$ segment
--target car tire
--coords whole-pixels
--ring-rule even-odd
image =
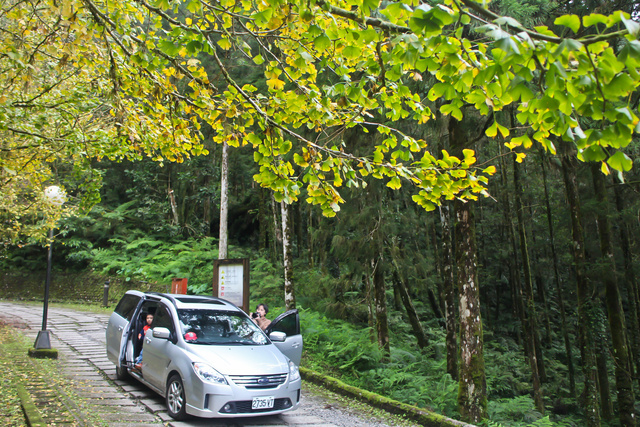
[[[185,393],[183,383],[179,375],[174,373],[167,382],[166,399],[166,405],[170,416],[176,420],[183,420],[187,418]]]
[[[116,366],[116,378],[119,380],[125,381],[129,379],[131,377],[130,376],[126,367],[127,366],[118,365],[120,366]]]

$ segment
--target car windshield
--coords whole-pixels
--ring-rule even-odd
[[[202,309],[179,309],[178,314],[183,336],[187,343],[210,345],[262,345],[269,344],[266,336],[258,326],[243,313]]]

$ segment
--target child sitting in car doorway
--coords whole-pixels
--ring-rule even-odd
[[[153,321],[153,315],[151,314],[147,314],[145,320],[145,324],[142,330],[138,335],[138,340],[141,341],[143,340],[146,333],[150,328]],[[141,349],[139,356],[136,358],[134,368],[138,370],[140,370],[142,366],[142,364],[143,350]]]

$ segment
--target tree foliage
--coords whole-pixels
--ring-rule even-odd
[[[296,201],[304,188],[308,202],[319,205],[325,215],[334,215],[342,202],[341,187],[360,187],[370,178],[381,179],[393,190],[408,182],[415,187],[413,201],[430,211],[444,198],[474,199],[483,192],[494,168],[476,164],[475,152],[466,149],[462,158],[435,152],[427,142],[393,127],[399,118],[422,124],[433,118],[434,108],[459,120],[472,109],[493,118],[485,132],[489,138],[504,139],[510,148],[538,143],[555,153],[554,137],[574,142],[581,160],[602,162],[603,172],[629,170],[632,161],[620,150],[628,144],[638,123],[632,94],[639,82],[640,43],[636,40],[640,27],[627,13],[558,16],[553,26],[526,27],[512,17],[499,16],[474,0],[449,0],[439,3],[352,1],[165,1],[118,2],[82,0],[3,1],[3,93],[0,118],[3,135],[3,194],[18,187],[34,194],[51,175],[51,162],[70,159],[78,168],[87,157],[132,158],[151,157],[158,161],[176,161],[207,152],[202,143],[202,123],[213,128],[213,140],[236,146],[250,144],[260,169],[254,180],[275,191],[276,200]],[[234,52],[262,67],[268,90],[236,82],[229,72],[238,56]],[[352,126],[369,133],[373,142],[368,152],[355,154],[341,136]],[[517,106],[520,129],[511,129],[494,113],[509,105]],[[424,79],[428,73],[438,80],[427,92],[410,83]],[[17,196],[2,203],[7,216],[22,214],[8,207]],[[219,68],[203,67],[204,63],[214,62]]]

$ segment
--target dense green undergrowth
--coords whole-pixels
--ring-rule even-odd
[[[389,306],[389,325],[392,333],[390,358],[386,359],[375,342],[373,332],[366,322],[366,306],[358,289],[348,288],[336,298],[336,287],[344,286],[320,269],[296,264],[296,289],[305,343],[303,365],[337,378],[347,383],[411,405],[422,407],[453,418],[457,417],[457,382],[446,373],[445,333],[440,319],[435,318],[429,307],[418,300],[414,301],[429,340],[428,346],[420,351],[401,307]],[[112,238],[110,248],[81,247],[71,255],[74,263],[88,263],[83,271],[91,270],[103,277],[112,277],[120,284],[117,293],[121,294],[129,287],[164,291],[173,277],[189,277],[189,293],[211,294],[212,265],[217,256],[217,242],[210,238],[183,240],[174,242],[146,237]],[[484,331],[490,420],[485,421],[487,426],[581,426],[579,412],[569,399],[546,403],[550,411],[544,415],[537,412],[530,394],[531,388],[527,365],[520,348],[515,341],[502,334],[497,339],[488,328]],[[264,301],[272,307],[269,317],[273,318],[283,310],[283,281],[278,267],[264,255],[232,246],[229,258],[251,258],[251,306]],[[547,349],[549,381],[544,386],[555,396],[567,396],[565,367],[560,361],[561,349]],[[389,301],[393,301],[393,294],[390,290]],[[5,268],[11,262],[5,259]]]

